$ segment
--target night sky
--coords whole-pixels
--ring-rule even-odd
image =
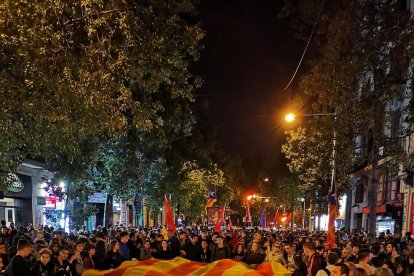
[[[295,39],[294,32],[289,25],[288,19],[280,18],[279,14],[283,5],[283,0],[202,0],[200,10],[203,28],[206,32],[204,43],[205,47],[201,54],[201,58],[197,65],[197,71],[204,79],[204,86],[197,91],[198,99],[208,99],[214,122],[218,128],[218,138],[223,147],[227,152],[244,156],[261,155],[274,155],[277,159],[281,159],[280,146],[284,139],[283,128],[279,125],[281,108],[289,102],[289,93],[283,90],[291,77],[301,56],[304,46],[304,42]]]

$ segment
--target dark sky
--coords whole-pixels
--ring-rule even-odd
[[[289,100],[289,92],[283,91],[293,73],[304,48],[304,43],[294,39],[294,31],[289,26],[288,20],[279,18],[279,14],[283,4],[283,0],[202,0],[200,9],[203,28],[206,32],[204,43],[205,49],[201,52],[202,56],[197,65],[197,71],[204,79],[204,86],[197,92],[199,99],[208,99],[214,122],[218,128],[218,137],[225,150],[231,153],[246,155],[275,155],[280,157],[280,145],[284,136],[283,130],[278,122],[278,112]]]

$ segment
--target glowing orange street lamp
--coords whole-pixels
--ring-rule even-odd
[[[285,121],[290,123],[294,121],[296,118],[295,114],[291,112],[287,114],[286,113],[284,120],[285,118]]]

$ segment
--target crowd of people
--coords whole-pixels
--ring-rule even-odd
[[[69,234],[46,226],[32,226],[15,228],[12,223],[8,226],[1,220],[0,237],[0,269],[2,275],[67,276],[81,275],[84,270],[89,269],[105,270],[117,268],[123,262],[129,260],[144,261],[152,258],[168,260],[179,256],[194,261],[207,263],[222,259],[232,259],[252,266],[267,262],[278,262],[294,275],[303,276],[361,276],[374,275],[381,276],[414,275],[414,243],[409,232],[403,237],[389,232],[380,234],[374,242],[369,242],[364,232],[348,233],[344,231],[337,232],[337,247],[327,250],[326,245],[326,237],[324,232],[291,231],[287,230],[275,231],[252,228],[248,229],[228,230],[218,233],[203,227],[192,227],[182,228],[175,233],[171,231],[164,232],[162,228],[139,228],[116,226],[106,228],[101,227],[89,232],[84,228]]]

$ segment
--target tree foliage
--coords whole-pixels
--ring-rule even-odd
[[[336,134],[336,166],[339,182],[346,183],[346,174],[356,171],[367,165],[372,165],[373,173],[370,178],[370,207],[375,210],[376,198],[376,172],[378,161],[386,157],[394,162],[388,162],[388,166],[395,165],[405,160],[402,140],[404,131],[402,123],[405,119],[403,104],[409,88],[408,82],[412,76],[408,62],[412,57],[412,42],[408,38],[412,33],[412,26],[407,10],[400,6],[400,1],[323,1],[322,14],[318,22],[318,30],[314,42],[316,46],[313,60],[310,62],[311,70],[300,80],[300,89],[314,100],[311,112],[329,112],[334,109],[337,115],[335,122],[314,124],[290,133],[284,149],[291,162],[291,170],[304,173],[302,181],[311,183],[316,181],[315,173],[321,175],[320,184],[325,185],[331,168],[328,157],[333,148],[331,143],[327,143],[328,138]],[[312,1],[295,1],[290,10],[296,17],[297,21],[312,23],[320,7],[305,9]],[[309,153],[308,157],[303,154],[304,146]],[[397,114],[403,114],[399,119]],[[375,223],[375,217],[370,220]],[[305,33],[301,27],[301,34]]]
[[[199,26],[190,22],[195,9],[190,0],[145,2],[129,1],[68,1],[50,0],[46,1],[3,1],[0,5],[0,94],[3,111],[0,120],[1,134],[0,141],[2,174],[13,171],[24,157],[41,157],[50,168],[80,177],[86,177],[90,166],[94,161],[101,142],[130,130],[149,135],[153,144],[167,137],[168,129],[188,132],[191,127],[191,120],[181,119],[191,117],[184,106],[192,100],[192,89],[200,83],[188,70],[189,64],[198,59],[200,46],[199,41],[204,36]],[[181,122],[173,121],[179,117]]]

